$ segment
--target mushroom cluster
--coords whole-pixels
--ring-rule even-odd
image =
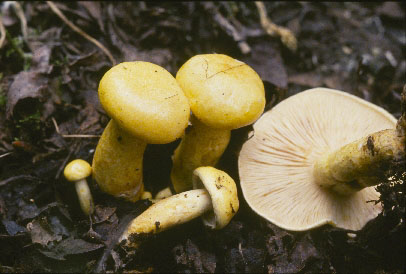
[[[372,202],[378,200],[379,194],[372,186],[379,183],[387,166],[393,161],[405,160],[405,148],[406,138],[401,126],[396,127],[396,119],[385,110],[357,97],[344,92],[323,88],[315,88],[290,97],[283,101],[267,112],[255,123],[253,135],[242,147],[239,158],[239,171],[241,187],[245,198],[250,207],[258,214],[282,228],[295,231],[305,230],[327,224],[350,230],[359,230],[370,220],[376,217],[381,210],[381,204]]]
[[[264,88],[259,76],[250,68],[241,62],[224,55],[211,54],[194,57],[182,67],[177,80],[162,67],[148,62],[125,62],[112,67],[102,78],[99,85],[99,96],[101,104],[111,119],[104,131],[96,148],[92,166],[82,160],[75,160],[65,167],[65,176],[67,180],[76,182],[76,187],[82,209],[86,215],[92,214],[94,207],[90,191],[84,178],[91,174],[101,190],[116,197],[120,197],[134,202],[140,199],[151,199],[155,204],[132,221],[122,238],[127,240],[130,235],[162,231],[174,225],[186,222],[201,215],[204,223],[210,228],[219,229],[227,225],[239,208],[237,189],[234,180],[224,172],[212,167],[222,154],[230,139],[230,130],[253,122],[262,113],[264,106]],[[191,163],[183,173],[191,176],[184,181],[185,176],[181,176],[182,181],[176,179],[174,184],[176,191],[182,193],[173,196],[169,188],[160,191],[153,200],[151,193],[144,190],[142,175],[143,154],[147,144],[163,144],[171,142],[182,136],[189,122],[190,110],[189,104],[193,105],[192,111],[196,114],[191,118],[193,125],[191,132],[185,135],[173,158],[175,163],[173,175],[181,168],[179,160]],[[205,67],[205,79],[193,78],[194,68],[202,74],[201,65],[202,60],[211,68]],[[203,85],[203,89],[194,90],[194,85]],[[127,245],[135,245],[131,239]],[[185,97],[183,87],[187,89]],[[215,111],[216,106],[222,109]]]

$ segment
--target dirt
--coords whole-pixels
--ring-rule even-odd
[[[97,207],[92,220],[82,215],[73,185],[65,180],[61,174],[65,165],[71,160],[78,158],[91,162],[98,139],[109,119],[98,101],[97,86],[102,76],[113,64],[105,52],[70,28],[46,2],[8,2],[1,3],[1,20],[7,33],[0,50],[0,272],[169,272],[366,273],[403,273],[405,269],[405,232],[404,163],[398,163],[392,167],[377,190],[381,193],[383,212],[360,231],[351,231],[325,226],[305,232],[291,232],[283,230],[256,215],[244,201],[239,187],[240,208],[234,219],[223,230],[215,231],[205,228],[198,219],[148,238],[136,249],[125,249],[116,242],[128,222],[152,204],[145,200],[132,203],[116,199],[100,191],[95,183],[89,184]],[[202,53],[223,53],[245,62],[258,72],[264,82],[268,109],[287,97],[309,88],[322,86],[346,91],[380,106],[399,118],[401,114],[401,91],[406,82],[406,35],[405,4],[399,2],[345,3],[265,2],[267,16],[276,24],[290,29],[297,39],[297,50],[292,52],[278,37],[270,37],[262,27],[255,2],[185,2],[179,3],[137,2],[54,2],[60,11],[77,27],[106,47],[116,62],[142,60],[158,64],[174,75],[181,65],[192,56]],[[164,145],[148,145],[144,157],[144,187],[154,194],[169,185],[170,158],[179,141]],[[237,153],[250,132],[250,126],[232,131],[231,141],[218,166],[238,182]]]

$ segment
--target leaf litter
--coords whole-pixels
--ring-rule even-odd
[[[404,173],[401,165],[393,167],[391,183],[378,186],[384,211],[359,232],[347,231],[326,226],[306,232],[291,232],[283,230],[255,215],[242,198],[240,188],[240,210],[228,226],[220,231],[207,230],[198,219],[152,237],[135,250],[126,250],[116,245],[116,241],[128,222],[148,207],[150,203],[143,201],[133,204],[115,199],[101,192],[94,183],[89,184],[97,207],[92,221],[81,214],[74,187],[60,176],[64,165],[72,159],[79,158],[91,162],[98,138],[70,138],[66,135],[100,136],[109,119],[98,102],[97,91],[99,79],[111,66],[109,59],[100,49],[67,26],[45,3],[25,2],[20,3],[27,25],[27,38],[22,33],[22,19],[11,2],[3,2],[1,6],[1,19],[8,35],[0,50],[0,211],[2,221],[0,227],[0,272],[103,272],[109,271],[162,272],[184,272],[353,273],[368,272],[391,273],[404,271],[405,240]],[[264,7],[269,18],[277,25],[290,29],[297,38],[297,50],[292,52],[277,36],[270,36],[262,26],[256,5],[248,2],[179,3],[119,2],[59,2],[55,5],[70,21],[107,48],[118,62],[140,60],[149,61],[163,66],[175,76],[177,69],[189,58],[198,53],[223,53],[243,61],[254,68],[265,82],[267,110],[286,97],[308,88],[320,86],[344,90],[383,107],[397,118],[401,116],[400,95],[406,81],[405,32],[401,25],[405,18],[404,4],[395,2],[369,3],[264,2]],[[176,146],[176,142],[166,145],[147,146],[144,162],[144,181],[146,189],[154,194],[169,184],[170,158]],[[237,158],[240,147],[247,138],[250,127],[234,130],[229,146],[218,165],[238,182]]]

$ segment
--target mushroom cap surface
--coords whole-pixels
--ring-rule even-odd
[[[378,200],[380,194],[372,187],[365,188],[349,196],[339,195],[327,189],[323,189],[314,182],[313,173],[313,166],[316,160],[326,153],[332,152],[347,144],[380,130],[395,128],[396,119],[385,110],[355,96],[343,92],[325,88],[314,88],[290,97],[283,101],[267,112],[254,124],[254,135],[243,145],[239,158],[239,173],[243,195],[249,205],[255,212],[269,221],[287,230],[301,231],[327,224],[346,229],[359,230],[370,220],[376,217],[381,210],[381,205],[366,201]]]
[[[99,85],[99,96],[101,104],[110,117],[116,121],[121,127],[136,137],[148,143],[155,144],[162,144],[171,142],[180,137],[183,133],[188,123],[190,112],[189,103],[183,92],[173,76],[165,69],[157,65],[147,62],[138,61],[134,62],[124,62],[117,65],[108,70],[102,78]]]
[[[205,54],[201,55],[197,55],[189,59],[177,72],[176,79],[189,100],[190,106],[193,113],[201,122],[213,128],[232,129],[238,128],[252,123],[260,116],[264,109],[265,103],[265,97],[264,86],[258,74],[250,67],[246,64],[223,54]]]
[[[210,196],[212,203],[213,211],[205,213],[202,218],[205,225],[213,229],[220,229],[226,226],[239,209],[239,204],[237,190],[234,180],[226,173],[215,168],[207,166],[208,167],[200,167],[195,169],[193,173],[193,188],[196,189],[202,188],[206,189]]]
[[[64,170],[64,175],[67,180],[73,182],[78,181],[87,177],[91,175],[92,171],[92,169],[89,163],[81,159],[77,159],[72,161],[67,165],[66,166]]]

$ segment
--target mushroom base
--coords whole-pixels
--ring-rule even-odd
[[[134,202],[138,200],[143,192],[144,186],[142,180],[142,175],[143,155],[146,147],[146,143],[134,137],[118,126],[114,120],[110,120],[101,137],[97,146],[93,160],[92,166],[93,170],[93,177],[102,191],[117,197],[121,197]]]
[[[173,160],[173,167],[171,173],[171,179],[174,190],[178,193],[192,189],[192,183],[193,171],[200,166],[215,166],[221,156],[224,152],[230,140],[231,130],[217,129],[212,128],[205,125],[192,116],[192,126],[186,130],[186,132],[180,144],[176,149],[172,158]]]
[[[373,186],[379,184],[387,166],[392,162],[405,161],[405,147],[406,139],[404,135],[400,135],[397,130],[391,129],[380,131],[346,145],[334,152],[326,155],[317,161],[314,166],[314,176],[316,183],[323,187],[329,188],[336,192],[346,195],[353,193],[367,187]]]

